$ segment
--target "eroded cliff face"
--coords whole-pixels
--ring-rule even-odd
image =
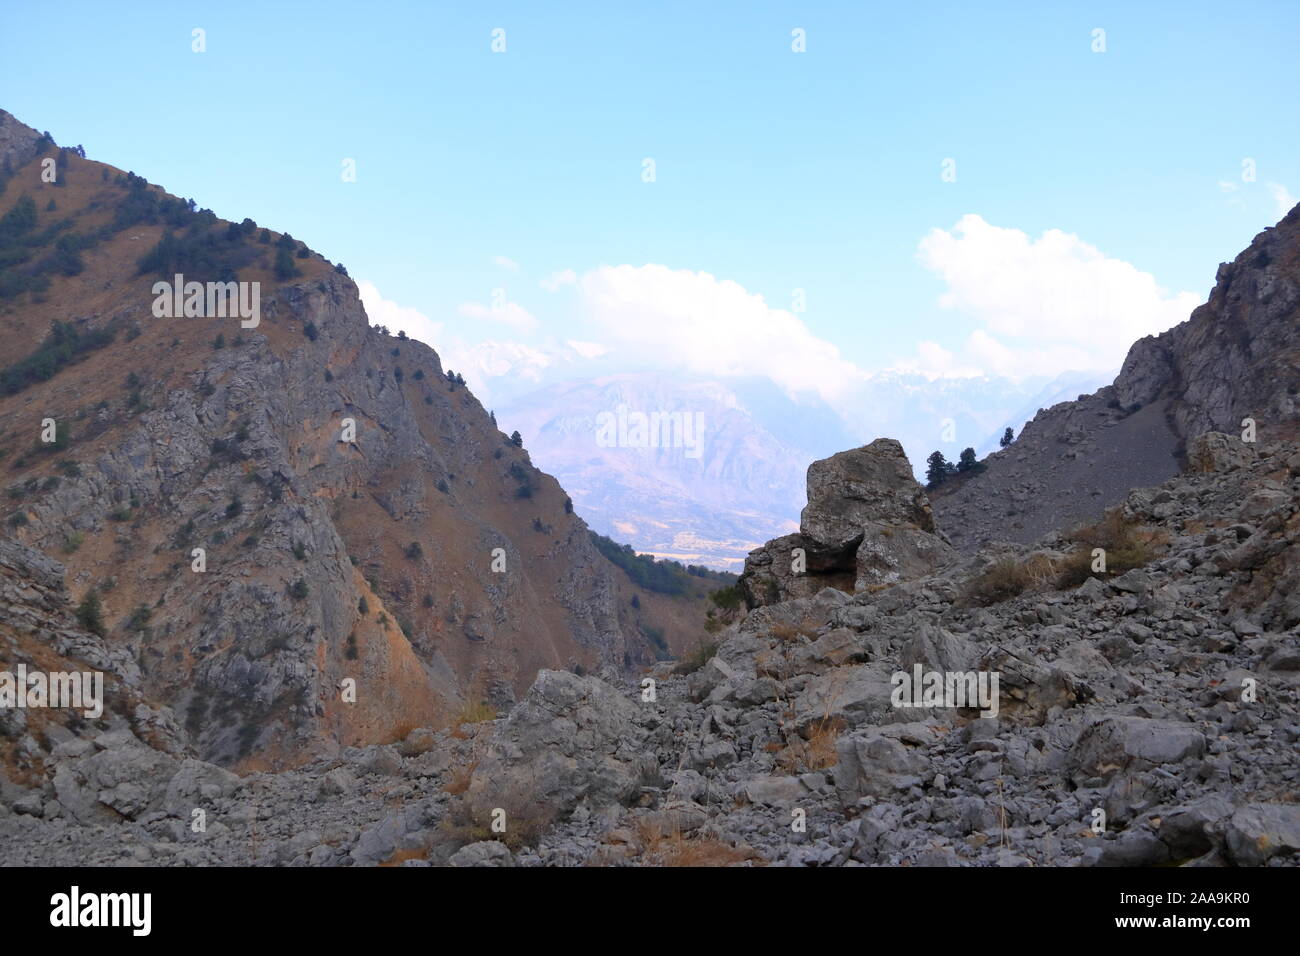
[[[1241,435],[1245,418],[1255,421],[1256,441],[1295,438],[1300,429],[1300,213],[1298,206],[1276,225],[1261,232],[1233,262],[1220,265],[1210,299],[1178,327],[1134,343],[1115,382],[1093,394],[1040,411],[1010,447],[988,457],[985,471],[943,484],[931,494],[938,523],[959,549],[970,552],[995,541],[1030,543],[1054,528],[1094,519],[1124,498],[1131,488],[1158,484],[1181,471],[1186,461],[1188,442],[1209,430]]]
[[[371,328],[353,281],[327,260],[284,236],[178,213],[127,215],[124,208],[170,199],[160,190],[63,150],[58,184],[41,181],[40,159],[60,151],[0,112],[0,165],[13,170],[0,197],[0,216],[34,200],[32,275],[46,275],[46,288],[0,299],[7,365],[40,352],[57,320],[84,338],[103,331],[111,340],[0,397],[0,445],[6,486],[4,535],[63,561],[73,605],[93,590],[102,601],[106,644],[135,658],[142,694],[174,709],[196,754],[219,763],[275,767],[350,745],[398,739],[415,726],[444,726],[467,704],[509,705],[541,668],[625,668],[656,659],[642,624],[677,652],[698,638],[658,596],[641,592],[596,551],[562,489],[499,431],[479,401],[447,375],[432,348]],[[249,329],[237,318],[156,318],[152,283],[173,277],[138,264],[173,228],[182,242],[195,233],[238,267],[239,281],[260,283],[261,322]],[[74,268],[40,270],[40,236],[87,237]],[[294,277],[279,279],[275,259],[281,246],[293,249]],[[58,442],[40,442],[45,420],[56,422]]]
[[[1134,344],[1114,385],[1116,398],[1125,408],[1169,396],[1171,421],[1179,437],[1185,441],[1206,431],[1238,432],[1243,418],[1251,417],[1268,437],[1294,437],[1297,429],[1300,374],[1300,209],[1299,205],[1276,225],[1261,232],[1233,262],[1220,265],[1211,297],[1183,323],[1158,336],[1145,338]]]

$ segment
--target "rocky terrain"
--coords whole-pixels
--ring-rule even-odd
[[[660,664],[643,679],[544,671],[508,717],[436,732],[417,729],[395,745],[354,748],[289,772],[234,775],[146,742],[129,718],[95,733],[53,735],[43,759],[52,772],[42,785],[5,785],[0,830],[16,862],[353,865],[1158,865],[1294,865],[1300,857],[1300,760],[1300,447],[1279,441],[1252,449],[1217,433],[1197,443],[1199,470],[1129,495],[1120,514],[1156,542],[1150,562],[1119,574],[1089,576],[1071,588],[1046,581],[988,605],[980,585],[990,557],[965,558],[875,592],[833,589],[760,607],[726,633],[714,656],[687,675]],[[893,707],[889,675],[919,665],[932,670],[995,670],[1001,677],[997,717],[970,710]],[[1034,549],[1011,548],[1016,561],[1064,560],[1072,544],[1054,535]]]

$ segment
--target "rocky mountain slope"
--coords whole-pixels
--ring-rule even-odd
[[[174,713],[196,757],[242,767],[282,766],[351,745],[399,739],[414,726],[446,726],[466,708],[508,706],[542,668],[636,667],[688,649],[700,639],[704,585],[674,599],[639,588],[597,551],[562,489],[501,433],[472,394],[446,374],[432,349],[370,326],[351,278],[298,241],[252,223],[230,224],[133,176],[83,158],[0,112],[0,324],[7,342],[0,377],[0,464],[6,485],[0,534],[61,561],[72,606],[99,600],[104,645],[133,659],[141,696]],[[261,316],[253,327],[239,317],[160,317],[153,285],[178,273],[188,280],[259,283]],[[11,641],[22,637],[8,619],[0,630]],[[343,682],[351,680],[356,700],[343,701]]]
[[[1134,487],[1153,484],[1176,474],[1186,456],[1186,441],[1208,430],[1240,434],[1245,418],[1253,419],[1259,440],[1296,437],[1300,395],[1300,205],[1274,226],[1262,231],[1234,261],[1220,266],[1209,300],[1178,326],[1134,343],[1114,384],[1039,412],[1010,447],[986,458],[984,472],[941,485],[931,496],[939,522],[957,548],[970,552],[993,541],[1030,542],[1052,529],[1095,518]]]
[[[14,862],[469,866],[538,865],[1293,865],[1300,860],[1297,745],[1300,741],[1300,446],[1276,441],[1245,451],[1213,435],[1203,446],[1203,469],[1130,494],[1121,514],[1161,543],[1147,565],[1063,587],[1045,579],[1008,599],[981,606],[985,558],[966,558],[876,592],[832,589],[759,608],[726,634],[714,657],[686,676],[662,665],[640,680],[545,670],[507,718],[446,731],[415,730],[397,745],[351,748],[293,771],[234,776],[212,766],[177,760],[122,730],[56,744],[48,757],[60,786],[9,787],[0,801],[0,829]],[[996,717],[971,709],[895,707],[890,676],[917,667],[940,671],[973,669],[1001,674]],[[1035,555],[1016,550],[1017,561],[1061,560],[1070,543],[1049,537]],[[95,818],[95,793],[115,806],[114,820]],[[126,779],[136,783],[129,804],[118,798]]]

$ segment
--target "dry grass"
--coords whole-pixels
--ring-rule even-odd
[[[693,673],[701,668],[715,655],[720,642],[701,640],[696,646],[694,650],[676,664],[672,669],[672,673],[680,675]]]
[[[493,720],[497,719],[497,712],[485,702],[479,701],[467,702],[458,714],[456,720],[457,724],[470,724]]]
[[[444,792],[457,796],[462,795],[468,790],[473,773],[478,764],[476,760],[456,770],[442,788]]]
[[[779,641],[786,642],[793,641],[802,636],[815,637],[818,627],[814,622],[806,620],[798,624],[777,623],[769,629],[768,633]]]
[[[965,585],[961,601],[967,605],[986,606],[1008,600],[1028,591],[1074,588],[1091,576],[1099,576],[1092,570],[1094,548],[1105,550],[1106,576],[1117,575],[1149,563],[1168,539],[1162,530],[1148,528],[1123,514],[1121,509],[1111,509],[1097,522],[1076,527],[1065,537],[1077,547],[1062,558],[1038,552],[1024,559],[1004,558],[995,562]]]
[[[1054,587],[1059,575],[1059,561],[1052,556],[1042,553],[1035,553],[1022,560],[1007,558],[998,560],[967,585],[966,596],[972,603],[987,605],[1007,600],[1027,591]]]
[[[380,742],[388,744],[397,744],[403,741],[416,729],[420,729],[420,725],[416,722],[410,720],[400,722]]]
[[[488,840],[497,840],[503,843],[514,853],[527,846],[535,846],[542,833],[554,822],[555,813],[538,800],[535,791],[521,785],[515,785],[477,800],[474,806],[463,795],[451,805],[440,826],[444,839],[458,848],[470,843]],[[495,813],[498,809],[504,811],[504,831],[500,832],[492,828],[499,818]]]
[[[734,866],[749,862],[761,865],[765,861],[751,850],[738,848],[712,837],[699,837],[689,838],[678,829],[666,830],[658,825],[644,822],[637,827],[637,836],[643,848],[642,861],[649,865],[667,867],[719,867]]]
[[[1078,526],[1066,537],[1078,546],[1061,564],[1056,585],[1061,588],[1076,587],[1092,575],[1093,550],[1099,548],[1105,551],[1106,575],[1116,575],[1146,565],[1167,542],[1167,534],[1159,529],[1151,529],[1124,515],[1120,508],[1109,510],[1097,523]]]
[[[783,774],[792,775],[826,769],[838,763],[836,742],[844,726],[842,721],[826,717],[814,724],[805,738],[796,736],[789,744],[779,750],[776,759],[776,769]]]
[[[424,859],[427,857],[428,847],[420,849],[399,849],[386,861],[379,864],[380,867],[400,867],[404,861],[412,859]]]

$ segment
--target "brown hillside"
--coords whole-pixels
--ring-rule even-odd
[[[135,655],[145,696],[172,707],[199,755],[219,762],[275,767],[344,745],[392,740],[414,726],[447,725],[471,702],[505,705],[528,686],[540,668],[637,670],[663,654],[649,634],[679,654],[702,638],[704,580],[677,599],[646,592],[596,551],[561,487],[503,435],[468,389],[449,381],[434,350],[371,328],[353,282],[323,257],[285,239],[298,276],[276,279],[279,233],[244,230],[179,203],[156,186],[56,147],[0,111],[0,268],[0,326],[5,332],[0,384],[0,512],[3,534],[62,561],[74,604],[94,589],[103,602],[108,644]],[[258,282],[261,296],[261,324],[245,330],[237,318],[156,318],[151,287],[174,270],[140,265],[169,233],[181,249],[172,259],[188,280]],[[112,337],[50,370],[48,343],[57,322],[85,342]],[[57,158],[59,184],[41,181],[42,160]],[[59,443],[40,442],[44,419],[58,422]],[[190,570],[195,547],[206,549],[206,573]],[[356,703],[341,699],[340,683],[356,680]],[[355,421],[355,441],[340,440],[346,418]],[[505,571],[491,571],[496,548],[504,550]]]

